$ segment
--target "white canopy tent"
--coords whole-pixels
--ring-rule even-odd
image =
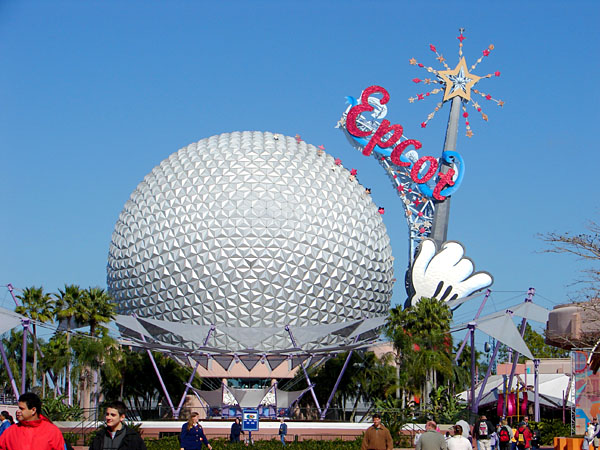
[[[563,399],[566,395],[566,407],[572,407],[575,402],[573,381],[569,375],[565,374],[539,374],[539,391],[540,405],[553,408],[563,408]],[[479,406],[494,404],[498,401],[499,396],[503,391],[503,384],[506,378],[502,375],[491,375],[485,386]],[[530,403],[533,399],[534,391],[534,375],[529,373],[526,378],[523,374],[515,375],[518,387],[526,386]],[[469,391],[467,390],[459,394],[459,398],[466,403],[468,399]],[[479,382],[476,386],[475,395],[478,396],[483,382]]]

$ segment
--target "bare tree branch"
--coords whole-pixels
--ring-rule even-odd
[[[578,295],[586,299],[591,299],[600,297],[600,268],[598,262],[600,259],[600,224],[590,220],[586,225],[588,233],[573,235],[568,232],[562,233],[563,234],[554,232],[550,233],[538,234],[539,238],[549,246],[541,252],[547,253],[566,254],[572,255],[592,266],[590,267],[582,268],[581,272],[585,274],[585,278],[573,281],[571,285],[580,284],[584,286]]]

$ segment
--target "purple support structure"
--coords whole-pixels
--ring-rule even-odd
[[[476,365],[475,342],[475,330],[476,326],[475,322],[470,322],[468,325],[469,331],[471,338],[471,382],[470,393],[471,407],[471,411],[475,413],[475,384],[476,382],[475,377],[476,369]]]
[[[540,419],[540,415],[539,392],[539,369],[540,359],[534,359],[534,378],[535,376],[534,383],[534,421],[539,423]]]
[[[16,306],[21,306],[20,303],[14,294],[14,289],[13,285],[9,283],[8,285],[7,283],[7,287],[11,295],[14,302],[15,302]]]
[[[49,375],[55,386],[56,392],[57,390],[58,395],[61,395],[61,391],[59,386],[57,382],[57,378],[53,374],[52,370],[48,370],[47,372]],[[7,286],[7,287],[16,306],[21,306],[20,302],[19,302],[14,293],[14,288],[13,286],[10,282]],[[34,350],[38,352],[39,353],[41,358],[45,358],[40,348],[36,346]]]
[[[325,406],[325,407],[320,416],[320,420],[324,420],[325,417],[331,403],[338,388],[342,378],[346,370],[354,350],[350,350],[348,355],[334,386]],[[359,336],[356,336],[353,343],[357,342]]]
[[[474,321],[477,320],[481,313],[491,293],[491,289],[487,289],[485,296],[483,299],[481,304],[476,314],[473,319]],[[469,336],[469,332],[467,332],[459,349],[457,352],[455,359],[454,364],[457,364],[461,354],[464,349],[465,346]]]
[[[19,396],[19,392],[17,388],[15,380],[10,367],[8,361],[5,351],[5,348],[0,340],[0,349],[4,363],[7,369],[12,388],[16,398],[20,397]],[[12,284],[8,282],[7,287],[16,306],[20,306],[20,303],[16,297],[14,293],[14,288]]]
[[[146,350],[151,360],[151,362],[156,373],[159,379],[160,384],[163,391],[165,395],[173,414],[175,413],[175,409],[173,405],[172,401],[168,392],[156,363],[150,350]]]
[[[173,415],[175,419],[178,419],[188,391],[191,385],[191,383],[195,375],[200,363],[197,362],[186,384],[186,387],[183,393],[177,408],[174,410]],[[207,344],[211,333],[215,330],[215,326],[212,324],[205,339],[203,344],[204,348]]]
[[[174,416],[175,414],[175,409],[167,389],[165,385],[159,370],[153,357],[152,353],[148,348],[147,352],[148,354],[156,374],[159,380],[161,387],[171,409]],[[143,334],[140,333],[141,338],[144,343],[146,343],[146,340]],[[132,316],[137,319],[135,314]]]
[[[500,343],[501,342],[497,341],[487,369],[486,374],[482,383],[480,389],[477,399],[474,405],[473,411],[476,415],[478,412],[478,407],[480,402],[486,385],[490,375],[491,375],[491,371],[496,357],[499,349]]]
[[[511,371],[509,376],[507,390],[505,393],[505,397],[508,398],[507,395],[511,392],[512,386],[512,381],[515,373],[518,360],[519,356],[519,352],[514,352],[514,357],[512,363]],[[528,291],[527,296],[524,302],[532,302],[535,294],[535,288],[529,288]],[[520,334],[522,338],[525,332],[527,320],[526,318],[523,318],[521,324]],[[505,416],[507,415],[508,403],[506,400],[504,403],[503,415]]]
[[[277,415],[277,411],[278,407],[277,406],[278,390],[279,390],[277,381],[276,381],[272,384],[272,388],[273,386],[275,387],[274,391],[275,401],[275,415]]]
[[[7,370],[15,398],[19,399],[19,392],[11,369],[9,363],[8,359],[6,355],[5,349],[3,344],[0,339],[0,350],[4,364]]]
[[[22,354],[22,373],[21,392],[24,393],[26,392],[26,368],[27,346],[27,336],[30,320],[26,318],[22,319],[23,331]]]
[[[57,377],[55,377],[53,372],[50,368],[46,371],[46,375],[50,378],[53,383],[57,393],[59,396],[63,394],[62,393],[60,387],[58,383]],[[44,355],[42,351],[39,347],[36,341],[35,349],[43,360],[44,356]],[[63,398],[63,403],[65,403],[65,401]]]
[[[311,382],[305,367],[303,363],[301,363],[301,368],[302,366],[303,371],[314,401],[316,405],[319,416],[321,413],[321,409],[315,393],[313,387],[314,386]],[[292,343],[295,348],[297,348],[297,345],[292,333],[291,330],[287,324],[285,328],[289,335]]]
[[[186,387],[178,405],[173,414],[173,419],[178,419],[188,391],[191,386],[191,383],[195,375],[200,363],[196,361],[196,365],[193,368],[192,372],[188,380],[185,385]]]

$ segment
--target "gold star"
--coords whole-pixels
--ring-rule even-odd
[[[417,64],[417,60],[413,58],[412,57],[409,61],[409,62],[411,65],[415,65]]]
[[[505,106],[504,105],[504,101],[500,101],[502,100],[498,101],[498,105],[501,107]]]
[[[416,98],[411,97],[410,99],[409,97],[409,103],[414,103],[415,99]]]
[[[444,59],[443,55],[441,55],[436,58],[436,59],[441,62],[444,62],[445,61],[445,57]]]
[[[446,101],[457,96],[470,102],[471,88],[482,78],[469,73],[466,64],[465,58],[463,56],[454,70],[439,71],[438,74],[445,82],[445,91],[443,100]],[[462,86],[454,88],[455,84],[454,80],[459,74],[468,81]]]
[[[467,137],[471,138],[473,136],[473,132],[470,130],[468,130],[466,134]]]

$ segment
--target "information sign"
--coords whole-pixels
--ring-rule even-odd
[[[259,431],[259,415],[257,409],[244,409],[242,415],[242,431]]]

